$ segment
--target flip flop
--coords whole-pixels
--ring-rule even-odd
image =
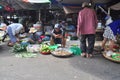
[[[88,54],[87,53],[86,58],[92,58],[94,56],[92,54]]]
[[[82,57],[86,57],[86,53],[82,53],[81,55]]]
[[[13,47],[14,44],[9,42],[7,45],[11,47]]]

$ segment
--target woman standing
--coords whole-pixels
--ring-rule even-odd
[[[92,57],[92,55],[94,47],[95,39],[95,35],[97,24],[97,18],[96,14],[94,10],[90,8],[89,3],[85,2],[82,4],[83,9],[79,12],[78,18],[77,29],[77,36],[80,37],[80,47],[82,51],[82,55],[80,56],[84,56],[88,58]],[[87,48],[86,41],[87,39],[88,41],[88,46]]]
[[[119,19],[117,20],[116,20],[109,24],[105,29],[104,33],[103,34],[104,40],[102,42],[102,51],[104,51],[105,47],[105,45],[108,39],[110,41],[109,48],[110,51],[113,51],[113,48],[115,44],[116,40],[117,33],[118,34],[120,34],[120,19]]]

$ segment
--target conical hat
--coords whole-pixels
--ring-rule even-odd
[[[29,33],[34,33],[38,31],[36,29],[32,27],[32,29],[31,27]]]

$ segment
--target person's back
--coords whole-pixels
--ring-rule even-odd
[[[97,20],[94,10],[90,8],[83,8],[85,9],[81,10],[79,14],[81,14],[80,18],[81,16],[81,22],[78,24],[80,24],[80,28],[81,30],[80,29],[82,35],[83,34],[95,34],[95,30],[97,25],[97,21],[96,23]]]
[[[92,57],[93,49],[94,49],[95,37],[95,33],[97,25],[97,18],[96,14],[94,10],[89,7],[92,7],[88,4],[90,3],[84,2],[82,5],[83,9],[79,12],[78,18],[77,31],[77,36],[80,37],[80,47],[82,51],[82,55],[80,56],[86,56],[87,58]],[[86,44],[86,40],[88,43],[88,47]]]
[[[23,27],[23,25],[19,23],[13,23],[9,25],[8,24],[8,28],[11,28],[12,30],[13,35],[17,34],[15,33],[19,33],[19,32]]]
[[[22,26],[22,24],[18,23],[13,23],[9,25],[9,27],[14,28],[16,29],[18,26]]]
[[[8,46],[12,46],[17,42],[19,42],[19,37],[18,36],[19,32],[23,29],[23,25],[19,23],[13,23],[7,26],[7,30],[6,31],[10,38],[10,41],[8,42]]]

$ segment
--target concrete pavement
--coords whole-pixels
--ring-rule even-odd
[[[5,45],[7,44],[0,44],[0,80],[120,80],[120,64],[115,63],[105,59],[101,54],[95,54],[95,57],[91,59],[89,59],[83,58],[79,56],[75,56],[68,58],[58,58],[51,55],[42,55],[38,53],[38,56],[35,58],[18,58],[13,55],[10,51],[10,48]],[[77,44],[75,43],[79,44],[79,41],[74,41],[70,43],[72,43]]]

